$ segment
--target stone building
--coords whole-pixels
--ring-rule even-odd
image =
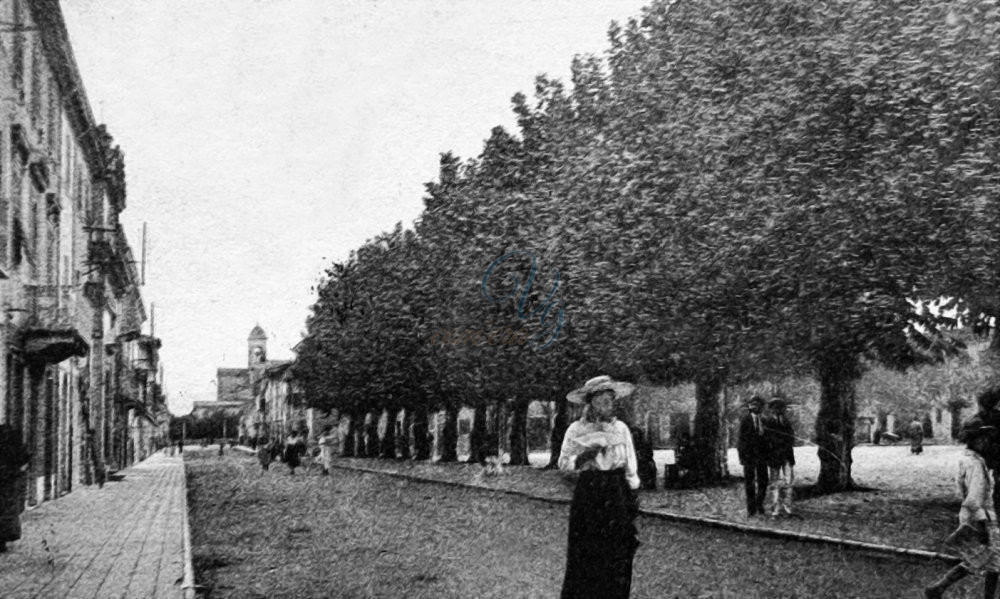
[[[255,437],[259,431],[269,431],[271,418],[281,420],[276,426],[285,432],[284,418],[292,418],[286,409],[288,399],[292,392],[290,378],[285,374],[292,361],[267,359],[267,335],[258,323],[252,329],[247,339],[247,366],[243,368],[221,367],[217,369],[217,401],[196,402],[195,410],[192,414],[195,420],[217,418],[212,411],[217,410],[227,413],[226,422],[233,422],[226,435],[232,437],[238,436],[244,440]]]
[[[251,331],[247,340],[247,368],[233,368],[221,367],[217,369],[217,402],[240,402],[248,404],[253,402],[257,392],[255,386],[259,384],[267,368],[285,362],[283,361],[267,361],[267,335],[258,323]]]
[[[132,443],[128,420],[138,404],[154,420],[163,403],[157,391],[137,399],[121,386],[124,371],[119,359],[125,345],[140,337],[146,316],[134,261],[118,215],[127,207],[123,155],[103,126],[96,123],[80,78],[58,0],[14,0],[0,4],[0,93],[5,100],[0,106],[0,304],[4,314],[0,327],[0,420],[19,431],[32,456],[29,468],[28,503],[36,503],[69,492],[76,484],[93,482],[94,474],[127,465],[133,458],[121,449]]]

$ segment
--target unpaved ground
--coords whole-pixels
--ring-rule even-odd
[[[729,471],[736,477],[726,485],[701,489],[663,490],[663,465],[670,452],[656,452],[659,472],[658,490],[641,492],[642,507],[649,510],[712,518],[737,523],[913,549],[941,551],[941,541],[956,527],[959,502],[954,489],[954,473],[962,446],[927,446],[923,455],[913,457],[905,446],[861,446],[854,451],[856,483],[871,490],[802,498],[796,501],[795,509],[804,519],[747,519],[741,476],[743,471],[732,451]],[[484,477],[479,465],[429,463],[354,458],[338,460],[346,466],[369,468],[464,484],[500,489],[509,489],[538,496],[569,500],[572,487],[563,481],[560,473],[529,467],[508,467],[501,477]],[[796,448],[797,491],[802,495],[815,480],[820,469],[815,448]],[[547,463],[548,453],[532,453],[531,460],[536,467]]]
[[[479,490],[454,488],[338,470],[330,477],[298,474],[291,478],[280,463],[261,476],[252,457],[232,453],[220,459],[214,452],[187,452],[192,534],[198,582],[209,589],[209,598],[313,597],[556,598],[564,565],[567,507]],[[642,518],[639,523],[642,545],[636,558],[633,597],[856,597],[918,597],[921,586],[945,569],[941,563],[893,558],[818,545],[779,541],[710,528],[682,525]],[[950,596],[976,596],[980,591],[971,580]],[[531,471],[512,475],[551,476],[555,473]],[[472,473],[475,466],[439,466]]]

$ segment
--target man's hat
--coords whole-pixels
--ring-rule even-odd
[[[984,390],[979,393],[976,400],[982,411],[989,411],[997,409],[998,404],[1000,404],[1000,386],[995,386]]]
[[[768,402],[768,406],[772,409],[782,409],[787,408],[788,404],[787,401],[781,398],[775,397]]]
[[[593,378],[587,381],[584,386],[571,392],[566,396],[568,401],[575,403],[585,403],[589,396],[600,391],[610,390],[615,393],[616,398],[621,398],[626,397],[634,391],[635,387],[632,383],[614,381],[609,375],[603,375]]]
[[[747,405],[749,406],[755,403],[762,406],[764,405],[764,401],[762,397],[758,395],[754,395],[747,401]]]
[[[968,443],[977,438],[983,435],[994,433],[1000,430],[995,426],[986,423],[984,419],[977,415],[975,415],[962,424],[958,437],[961,442]]]

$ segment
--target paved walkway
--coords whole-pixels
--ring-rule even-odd
[[[159,453],[140,463],[119,473],[101,489],[94,487],[79,487],[64,497],[44,503],[22,515],[23,538],[8,545],[8,552],[0,555],[0,596],[5,598],[140,599],[181,598],[185,571],[184,530],[186,523],[186,499],[184,466],[181,457],[169,457]]]

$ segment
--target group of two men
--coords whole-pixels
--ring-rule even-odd
[[[748,412],[740,422],[737,450],[744,472],[748,516],[765,515],[764,502],[770,482],[773,498],[771,517],[777,517],[782,514],[795,516],[791,509],[794,479],[794,431],[786,415],[787,404],[783,399],[775,398],[768,403],[769,415],[763,415],[764,400],[755,394],[747,403]]]

